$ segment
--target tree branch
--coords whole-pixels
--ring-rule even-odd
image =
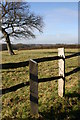
[[[27,2],[26,4],[22,2],[21,3],[19,2],[7,2],[4,4],[2,4],[2,25],[1,27],[5,29],[8,33],[8,34],[16,36],[26,36],[27,38],[32,37],[34,38],[35,36],[33,32],[34,29],[36,29],[40,32],[42,32],[43,24],[43,22],[42,17],[38,16],[37,16],[29,11],[29,6]]]

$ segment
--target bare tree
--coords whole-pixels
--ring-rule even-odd
[[[30,8],[28,4],[29,3],[23,2],[3,2],[1,3],[0,4],[0,11],[2,8],[2,14],[0,22],[2,23],[1,25],[1,29],[0,29],[3,34],[4,37],[6,41],[8,50],[10,55],[13,55],[14,53],[11,45],[10,36],[13,36],[19,38],[19,37],[23,37],[30,38],[30,37],[35,38],[34,31],[36,29],[40,32],[42,32],[43,25],[43,21],[41,16],[38,16],[30,12]]]

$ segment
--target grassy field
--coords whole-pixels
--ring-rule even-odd
[[[65,85],[66,85],[65,93],[65,97],[61,98],[58,95],[58,82],[57,80],[43,83],[39,83],[39,115],[42,117],[36,118],[32,118],[32,116],[30,114],[30,102],[29,97],[30,93],[29,90],[29,86],[26,86],[13,92],[8,93],[2,96],[2,119],[5,120],[28,120],[33,119],[33,120],[37,119],[46,120],[72,120],[76,119],[77,120],[80,118],[78,96],[79,98],[78,91],[78,76],[79,72],[78,72],[66,77],[66,81]],[[12,56],[9,56],[7,51],[2,52],[2,63],[5,63],[25,61],[30,59],[39,58],[50,56],[56,56],[57,54],[57,49],[43,49],[41,50],[29,50],[15,51],[16,55]],[[29,81],[29,67],[27,66],[28,67],[23,67],[15,69],[2,70],[2,88],[8,88],[16,85],[23,82]],[[39,73],[38,77],[41,78],[47,77],[58,76],[58,61],[57,60],[53,61],[40,63],[38,65],[38,73]],[[65,69],[66,69],[66,73],[78,67],[78,57],[74,57],[66,60],[66,64]],[[65,49],[65,55],[74,54],[72,53],[78,52],[78,49]]]

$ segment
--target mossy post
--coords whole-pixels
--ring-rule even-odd
[[[60,59],[59,60],[59,76],[61,76],[61,77],[58,81],[58,94],[61,98],[62,97],[65,95],[65,53],[64,48],[58,48],[58,56],[62,58]]]
[[[34,61],[30,59],[29,64],[29,70],[30,84],[30,98],[31,110],[31,114],[34,115],[38,115],[38,66],[37,62]]]

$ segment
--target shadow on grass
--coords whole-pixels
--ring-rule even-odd
[[[80,120],[80,110],[76,110],[76,111],[65,112],[61,112],[53,115],[52,117],[51,114],[52,113],[47,113],[45,112],[41,114],[44,114],[45,117],[44,120]]]
[[[72,92],[74,93],[69,93],[65,94],[65,97],[71,98],[78,97],[80,100],[80,94],[76,92]]]
[[[78,67],[66,73],[65,74],[66,77],[79,71],[80,71],[80,67]]]
[[[50,110],[50,111],[47,112],[45,111],[41,113],[40,112],[41,116],[42,116],[44,117],[34,118],[29,117],[22,119],[24,118],[11,118],[7,117],[2,119],[3,120],[80,120],[80,110],[74,110],[67,112],[61,112],[57,113],[57,111],[55,112],[52,107]],[[55,114],[56,113],[58,114]]]
[[[80,98],[80,93],[79,95],[76,91],[72,93],[67,93],[64,98],[67,102],[69,104],[59,102],[56,106],[56,103],[55,106],[52,106],[48,109],[44,110],[43,112],[39,112],[39,117],[38,118],[34,118],[33,116],[33,119],[29,113],[29,117],[28,115],[27,118],[22,119],[24,118],[12,118],[6,117],[1,120],[80,120],[80,110],[79,106],[78,108],[74,110],[73,107],[75,105],[76,106],[77,105],[78,107],[78,103],[72,105],[73,106],[70,106],[69,99],[70,98],[72,98],[73,101],[73,98],[77,97]],[[66,99],[67,96],[68,99]],[[76,102],[76,99],[75,100]]]
[[[29,81],[25,83],[24,82],[14,86],[10,87],[11,88],[0,89],[0,94],[5,94],[13,91],[17,91],[16,90],[21,88],[25,86],[29,86]],[[39,82],[46,82],[58,79],[62,78],[62,76],[54,76],[56,77],[44,78],[38,79]],[[65,77],[66,77],[79,71],[80,71],[80,67],[79,67],[75,68],[75,69],[70,71],[66,73],[65,72]]]

